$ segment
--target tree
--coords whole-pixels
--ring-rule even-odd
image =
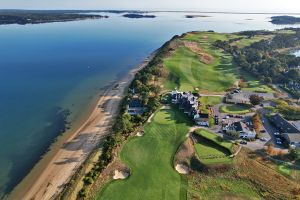
[[[255,105],[259,105],[263,99],[263,98],[255,94],[254,94],[249,97],[250,101],[251,104],[255,106]]]
[[[254,130],[256,131],[257,135],[261,133],[260,132],[261,130],[263,125],[262,124],[261,118],[260,117],[258,113],[256,113],[252,118]]]
[[[299,159],[300,155],[298,153],[295,149],[290,149],[290,150],[289,154],[292,159],[294,160]]]

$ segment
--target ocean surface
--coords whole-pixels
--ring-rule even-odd
[[[187,19],[184,15],[192,13],[176,13],[160,12],[155,14],[158,18],[150,19],[131,19],[125,18],[118,14],[108,14],[111,18],[105,19],[33,25],[0,25],[0,199],[4,198],[4,194],[10,192],[16,184],[20,182],[53,142],[65,129],[65,120],[72,121],[71,125],[82,117],[91,103],[99,94],[104,87],[123,76],[146,58],[151,53],[176,34],[181,34],[188,31],[199,31],[212,30],[220,32],[235,32],[245,30],[267,29],[271,30],[286,27],[273,25],[269,22],[271,15],[259,14],[230,14],[204,13],[210,17]]]

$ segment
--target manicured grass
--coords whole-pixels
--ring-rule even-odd
[[[207,165],[212,164],[219,164],[230,163],[232,160],[233,159],[229,157],[230,155],[229,153],[219,146],[213,143],[209,143],[204,141],[200,141],[200,142],[195,144],[195,146],[196,152],[199,158],[202,163]]]
[[[98,194],[97,199],[112,200],[123,200],[127,199],[131,200],[136,199],[150,200],[155,199],[168,199],[172,200],[181,199],[186,199],[187,179],[177,173],[173,167],[173,157],[177,149],[185,139],[188,131],[188,126],[191,125],[189,121],[183,113],[175,109],[165,109],[157,112],[152,122],[145,125],[145,134],[143,137],[130,139],[124,146],[120,154],[121,160],[130,167],[131,173],[130,177],[125,180],[112,181]]]
[[[214,133],[207,131],[209,130],[202,129],[198,129],[194,132],[198,135],[200,135],[200,136],[212,141],[213,142],[225,148],[227,148],[231,153],[232,149],[231,151],[233,145],[232,143],[224,140],[218,135]]]
[[[233,160],[229,156],[231,155],[232,149],[232,143],[225,141],[219,136],[206,130],[202,129],[199,129],[195,131],[195,132],[197,139],[198,142],[194,145],[197,153],[198,157],[202,163],[207,165],[212,164],[224,164],[229,163]]]
[[[236,71],[232,64],[232,57],[224,53],[219,49],[215,49],[210,45],[218,39],[225,39],[230,36],[228,34],[206,33],[201,33],[186,36],[183,40],[194,41],[199,45],[204,52],[212,56],[213,58],[212,62],[208,64],[201,62],[198,56],[193,52],[189,48],[182,46],[176,49],[172,56],[164,60],[164,64],[169,71],[172,75],[172,77],[168,79],[164,85],[166,89],[172,90],[174,86],[175,79],[178,86],[179,90],[186,91],[194,91],[197,87],[200,91],[211,92],[224,92],[228,88],[232,87],[236,81]]]
[[[220,107],[220,112],[224,113],[233,114],[245,114],[250,112],[250,110],[251,106],[243,105],[237,105],[234,104],[230,105],[224,105]]]
[[[241,75],[243,80],[247,83],[247,87],[241,89],[245,91],[263,92],[268,92],[272,93],[274,92],[273,89],[266,85],[261,82],[254,77],[250,74],[244,71],[241,71]]]
[[[278,170],[282,173],[286,175],[291,175],[292,169],[287,165],[281,164],[283,165],[279,165],[278,168]]]
[[[234,45],[240,48],[245,48],[243,47],[249,46],[254,43],[260,41],[264,39],[268,39],[273,36],[268,35],[266,36],[262,35],[258,35],[250,38],[246,37],[237,41],[236,41],[230,44],[233,45]]]
[[[204,97],[200,97],[199,100],[201,104],[200,107],[201,112],[206,113],[210,112],[208,110],[208,106],[213,106],[218,104],[222,102],[222,98],[221,97],[209,96],[202,96]],[[213,120],[214,122],[214,119]]]
[[[204,97],[200,97],[199,100],[201,103],[201,104],[206,105],[214,106],[222,102],[222,97],[210,96],[202,96]]]

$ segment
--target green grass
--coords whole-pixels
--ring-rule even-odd
[[[223,140],[223,138],[222,138],[218,135],[214,133],[207,131],[209,130],[202,129],[198,129],[194,132],[198,135],[212,141],[217,144],[227,149],[231,152],[232,150],[233,144],[230,142]]]
[[[261,82],[254,77],[250,74],[244,71],[241,71],[241,75],[243,80],[247,83],[247,86],[244,88],[241,89],[245,91],[264,92],[268,92],[272,93],[274,92],[273,89],[266,85]]]
[[[292,172],[292,168],[291,170],[290,166],[282,164],[277,166],[279,167],[278,168],[279,172],[280,172],[286,175],[291,175]]]
[[[97,199],[112,200],[127,199],[131,200],[136,199],[150,200],[155,199],[168,199],[172,200],[181,199],[186,199],[187,179],[177,173],[173,167],[173,158],[177,149],[185,139],[190,123],[186,116],[178,110],[174,109],[165,109],[157,112],[152,122],[145,125],[145,134],[143,137],[130,139],[123,147],[120,154],[121,160],[130,167],[131,173],[130,177],[125,180],[112,181],[98,194]]]
[[[202,104],[207,105],[214,106],[222,102],[222,97],[210,96],[202,96],[204,97],[200,97],[199,100],[201,103]]]
[[[231,155],[232,151],[233,144],[229,142],[225,141],[219,136],[206,130],[202,129],[199,129],[195,131],[196,137],[200,136],[197,140],[199,141],[194,145],[197,153],[198,157],[202,163],[207,165],[212,164],[224,164],[232,162],[232,158],[228,157]]]
[[[245,48],[243,47],[249,46],[254,43],[260,41],[264,39],[268,39],[273,36],[256,35],[258,36],[255,36],[250,38],[246,37],[242,39],[241,39],[238,41],[231,43],[231,45],[235,45],[240,48]]]
[[[220,107],[220,112],[224,113],[233,114],[245,114],[251,112],[250,110],[251,106],[245,105],[238,105],[233,104],[229,105],[224,105]]]
[[[193,91],[198,87],[200,91],[217,92],[223,92],[227,89],[233,86],[237,79],[236,71],[232,64],[232,58],[230,55],[223,53],[223,51],[219,49],[215,49],[210,45],[218,39],[225,39],[231,36],[228,34],[206,33],[196,34],[186,36],[183,40],[196,41],[200,45],[204,52],[205,52],[213,57],[213,61],[209,64],[206,64],[200,61],[198,56],[188,48],[183,46],[176,49],[172,56],[164,60],[164,64],[169,71],[171,75],[168,79],[164,85],[166,89],[172,90],[176,87],[183,91]]]
[[[215,144],[216,143],[210,143],[206,141],[199,141],[199,143],[196,143],[195,146],[196,152],[199,158],[202,163],[207,165],[212,164],[219,164],[229,163],[233,160],[229,157],[230,155],[231,154],[222,147],[220,149],[220,146]]]

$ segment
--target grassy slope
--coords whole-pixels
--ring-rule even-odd
[[[120,180],[114,181],[106,186],[103,191],[99,194],[97,199],[111,200],[116,199],[146,199],[186,199],[186,190],[187,180],[179,175],[173,168],[173,157],[178,147],[184,140],[188,131],[188,127],[189,123],[184,115],[180,111],[174,110],[160,110],[155,116],[153,121],[145,126],[145,135],[140,138],[133,138],[125,144],[121,152],[121,159],[130,167],[132,174],[127,180]]]
[[[236,77],[235,70],[231,63],[231,56],[225,54],[220,50],[216,50],[210,45],[218,39],[226,39],[230,37],[230,35],[226,34],[209,33],[203,32],[205,33],[191,34],[187,35],[183,40],[197,42],[200,47],[207,53],[213,56],[213,61],[209,64],[205,64],[200,61],[198,56],[188,48],[183,46],[179,47],[172,56],[164,61],[164,64],[169,71],[179,77],[180,82],[179,89],[185,91],[194,91],[195,88],[199,88],[201,92],[202,91],[217,92],[222,92],[233,85],[236,81]],[[175,86],[174,81],[170,80],[165,84],[166,89],[172,90]]]
[[[227,148],[230,152],[232,148],[232,143],[228,142],[229,141],[224,141],[221,137],[214,133],[208,131],[204,129],[199,129],[195,131],[195,133],[212,141],[216,143],[225,148]]]
[[[222,98],[221,97],[209,96],[202,96],[204,97],[200,97],[199,100],[201,104],[200,107],[201,112],[206,113],[208,113],[208,105],[210,106],[214,106],[222,102]]]
[[[242,79],[246,81],[247,85],[247,87],[241,89],[246,91],[263,92],[274,92],[273,89],[272,89],[266,85],[262,83],[254,77],[248,73],[244,71],[240,71]]]
[[[232,143],[225,141],[217,135],[208,131],[203,129],[199,129],[194,132],[204,138],[200,138],[198,143],[195,144],[195,148],[198,156],[200,160],[203,164],[222,164],[229,163],[233,160],[229,157],[230,155],[233,147]],[[212,155],[214,158],[210,158]],[[213,156],[221,156],[219,157],[215,157]]]
[[[232,104],[232,105],[221,106],[220,108],[220,112],[224,113],[233,114],[245,114],[250,112],[250,108],[252,107],[245,105],[236,105]]]

